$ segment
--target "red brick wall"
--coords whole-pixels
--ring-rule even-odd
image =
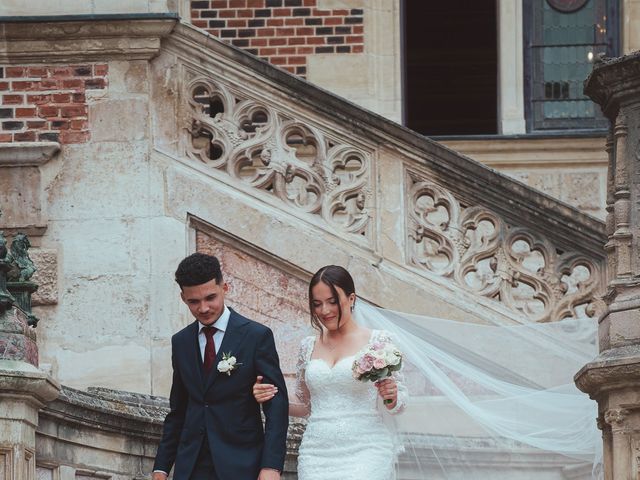
[[[83,143],[89,140],[87,90],[104,89],[107,85],[108,66],[104,64],[83,64],[81,65],[56,65],[4,66],[0,67],[0,142],[49,141],[57,141],[63,144]]]
[[[362,53],[364,48],[363,27],[363,9],[317,9],[317,0],[191,0],[192,24],[230,43],[300,76],[306,76],[307,56],[315,54],[329,54]]]

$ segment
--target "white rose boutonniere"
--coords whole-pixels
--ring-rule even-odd
[[[222,360],[218,363],[217,368],[218,372],[224,373],[228,376],[232,375],[230,374],[242,363],[238,363],[235,357],[230,353],[223,353]]]

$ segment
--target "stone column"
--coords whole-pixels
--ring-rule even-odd
[[[575,380],[578,387],[599,403],[598,427],[603,431],[605,480],[640,479],[640,51],[621,58],[599,60],[585,84],[585,93],[598,103],[612,124],[606,147],[609,157],[609,165],[606,226],[608,239],[606,244],[608,289],[604,298],[608,307],[599,320],[599,340],[600,354],[594,361],[584,366],[576,375]]]
[[[38,356],[35,331],[29,324],[29,312],[23,311],[14,297],[7,289],[7,275],[20,275],[23,271],[22,267],[15,273],[16,263],[7,248],[3,234],[0,231],[0,480],[35,480],[35,434],[38,421],[38,412],[44,405],[57,397],[61,387],[46,374],[38,369]]]

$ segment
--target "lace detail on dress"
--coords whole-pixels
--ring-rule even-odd
[[[379,399],[375,386],[370,382],[361,382],[354,379],[352,373],[352,365],[357,355],[346,356],[330,367],[323,359],[311,359],[315,338],[303,339],[299,353],[296,392],[297,399],[311,403],[311,411],[299,451],[298,480],[391,480],[394,476],[396,453],[395,435],[384,422],[384,412],[388,412]],[[369,341],[383,340],[382,332],[373,331]]]
[[[305,378],[307,365],[310,359],[315,341],[313,335],[305,338],[301,341],[296,367],[296,373],[295,396],[299,403],[304,406],[306,411],[308,412],[310,408],[310,397]]]

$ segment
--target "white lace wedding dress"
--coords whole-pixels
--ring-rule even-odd
[[[393,435],[384,424],[383,415],[397,413],[403,409],[406,399],[406,390],[397,371],[394,375],[399,385],[398,403],[391,411],[384,407],[373,383],[357,381],[353,378],[351,370],[355,355],[343,358],[331,368],[324,360],[311,358],[315,341],[315,337],[306,337],[301,344],[297,367],[296,395],[299,402],[311,408],[307,426],[299,449],[298,480],[390,480],[394,478],[396,448]],[[391,341],[386,331],[372,331],[370,342]]]

